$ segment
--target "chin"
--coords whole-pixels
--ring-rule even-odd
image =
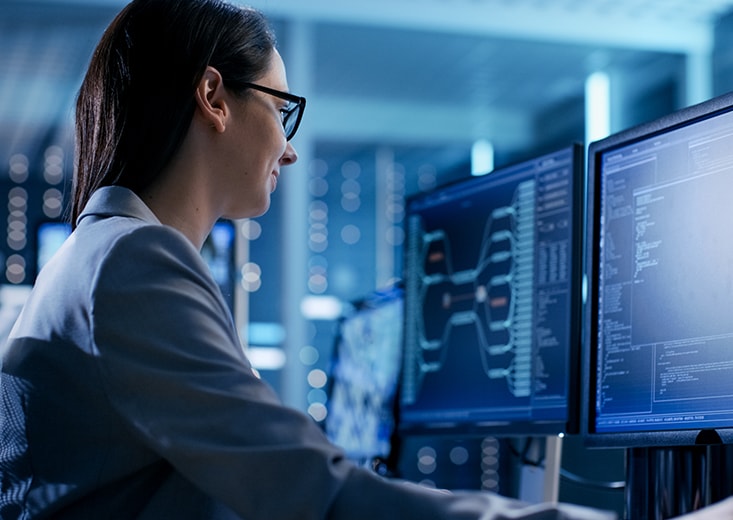
[[[252,207],[239,209],[222,215],[222,218],[233,220],[237,220],[251,218],[256,218],[266,214],[270,207],[270,202],[269,197],[265,203]]]

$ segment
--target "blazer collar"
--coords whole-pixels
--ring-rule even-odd
[[[116,186],[107,186],[98,189],[94,192],[77,220],[77,226],[84,219],[91,216],[102,218],[116,216],[130,217],[140,219],[147,222],[160,224],[159,220],[148,206],[133,192],[127,188]]]

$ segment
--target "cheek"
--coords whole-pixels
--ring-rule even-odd
[[[259,149],[263,154],[272,157],[280,158],[284,154],[287,144],[283,128],[279,120],[272,116],[272,114],[267,114],[267,117],[261,121],[261,125],[254,129],[255,135],[252,136],[252,141]]]
[[[269,177],[273,169],[277,168],[277,165],[287,148],[287,143],[282,128],[277,120],[270,114],[262,114],[262,118],[251,118],[239,134],[237,146],[238,150],[237,155],[240,162],[240,171],[245,172],[255,177],[265,174]]]

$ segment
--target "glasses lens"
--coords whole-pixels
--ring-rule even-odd
[[[284,112],[283,123],[284,130],[288,140],[292,139],[295,133],[300,118],[301,104],[294,101]]]

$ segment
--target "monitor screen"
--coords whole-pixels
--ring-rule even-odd
[[[227,220],[219,220],[215,224],[202,246],[201,253],[222,293],[230,309],[234,310],[235,290],[237,277],[236,260],[236,227],[233,221]]]
[[[730,228],[733,222],[733,125],[732,96],[727,96],[679,111],[659,120],[618,133],[589,146],[589,188],[587,258],[588,289],[584,376],[587,400],[583,404],[583,432],[591,446],[673,446],[733,439],[733,235]]]
[[[45,265],[61,246],[71,232],[71,224],[63,221],[44,221],[38,224],[36,235],[36,276]]]
[[[400,431],[407,433],[433,433],[506,435],[563,433],[576,430],[580,337],[581,229],[583,182],[583,147],[576,145],[409,198],[406,207],[406,240],[404,252],[405,316],[404,358],[398,411]]]
[[[364,300],[355,303],[353,311],[341,319],[338,328],[330,371],[325,430],[331,441],[342,448],[350,459],[362,464],[371,463],[376,457],[385,459],[390,456],[392,435],[394,431],[394,403],[401,359],[402,318],[403,308],[402,291],[397,288],[378,292]]]

